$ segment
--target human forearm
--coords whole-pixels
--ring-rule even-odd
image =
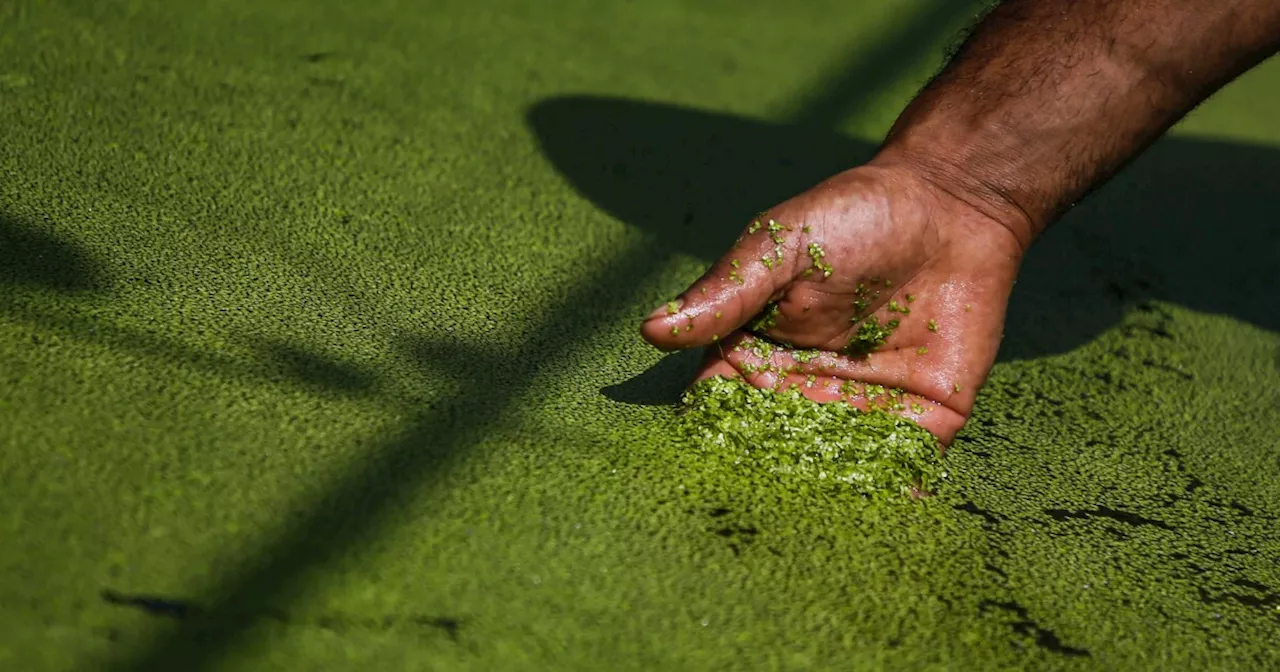
[[[1280,48],[1280,3],[1275,0],[1009,0],[994,10],[975,30],[950,63],[903,112],[874,162],[882,164],[908,164],[947,190],[1007,224],[1025,247],[1057,214],[1135,155],[1208,95]]]

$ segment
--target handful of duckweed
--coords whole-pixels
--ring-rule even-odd
[[[947,475],[937,438],[911,420],[880,410],[862,411],[844,403],[816,403],[794,389],[778,391],[756,388],[737,379],[714,377],[696,383],[683,395],[680,430],[683,437],[700,449],[752,472],[813,481],[826,481],[871,497],[895,496],[933,490]]]

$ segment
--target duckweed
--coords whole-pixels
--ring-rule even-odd
[[[781,392],[753,387],[738,380],[715,377],[697,383],[683,395],[680,433],[694,448],[721,456],[743,470],[761,471],[787,478],[801,478],[851,488],[858,493],[876,498],[907,496],[914,486],[931,490],[945,479],[944,461],[933,435],[908,419],[877,410],[861,411],[846,404],[819,404],[804,397],[796,384]]]
[[[769,330],[776,326],[777,319],[780,314],[780,309],[777,303],[770,303],[765,309],[748,327],[750,331],[760,332],[764,332]]]
[[[790,227],[786,227],[773,220],[769,220],[768,225],[768,231],[771,239],[776,245],[780,245],[784,243],[785,239],[782,235],[783,230],[789,231]]]
[[[744,341],[746,348],[767,362],[772,356],[774,348],[773,344],[765,338],[752,337]]]
[[[473,68],[437,67],[488,47],[455,38],[458,21],[427,21],[409,4],[268,3],[222,3],[202,21],[181,20],[197,3],[96,13],[89,24],[65,3],[21,3],[4,30],[0,230],[18,220],[86,252],[100,294],[6,284],[65,256],[0,269],[7,474],[3,495],[9,574],[0,621],[9,626],[2,668],[31,670],[92,666],[145,670],[158,649],[194,668],[345,667],[578,668],[615,657],[620,668],[849,668],[1080,669],[1277,669],[1278,507],[1276,323],[1264,282],[1234,287],[1219,311],[1161,303],[1072,325],[1075,307],[1028,306],[1045,327],[1091,335],[1079,348],[1000,364],[946,465],[952,476],[932,500],[867,506],[819,472],[775,474],[761,456],[680,440],[682,419],[667,409],[610,401],[597,388],[640,372],[651,356],[630,335],[640,299],[702,272],[696,233],[630,248],[642,232],[603,221],[601,207],[647,228],[649,217],[616,198],[670,193],[671,175],[644,175],[646,156],[624,157],[633,174],[624,192],[599,181],[601,161],[646,141],[691,139],[688,149],[767,178],[787,128],[705,110],[759,89],[748,77],[682,97],[683,109],[622,98],[564,97],[527,85],[528,59],[499,57],[486,71],[497,85],[476,89]],[[1186,183],[1179,157],[1198,156],[1211,173],[1176,200],[1232,183],[1234,212],[1272,212],[1276,196],[1256,169],[1275,165],[1278,134],[1265,130],[1246,141],[1171,137],[1086,210],[1106,220],[1135,219],[1117,259],[1169,249],[1139,233],[1169,212],[1168,186]],[[337,358],[373,376],[372,396],[314,387],[328,376],[259,384],[268,364],[222,337],[244,331]],[[529,15],[495,55],[536,47],[547,78],[607,73],[616,59],[581,41],[540,39],[566,15],[554,8]],[[92,586],[195,599],[196,617],[181,623],[93,602]],[[774,49],[816,29],[803,20],[774,24],[758,44],[730,46],[726,58],[766,52],[778,67],[798,69],[816,49]],[[633,38],[638,51],[671,43],[667,19],[714,20],[703,3],[656,3]],[[423,256],[420,193],[448,192],[459,175],[469,187],[434,227],[445,257]],[[1280,99],[1274,67],[1195,125],[1218,129],[1250,98]],[[430,344],[501,364],[449,371],[416,356],[382,356]],[[266,237],[282,240],[280,254],[208,276],[209,265]],[[566,147],[563,121],[598,120],[616,131],[596,147]],[[447,99],[396,95],[402,80],[436,91],[475,91],[488,116]],[[764,143],[757,154],[680,133],[708,127]],[[618,97],[651,87],[652,67],[623,71],[607,88]],[[577,28],[604,28],[642,15],[609,2]],[[342,164],[340,170],[242,172],[247,154],[267,164]],[[865,26],[918,20],[918,3],[891,3]],[[832,145],[800,160],[821,167],[829,150],[857,154],[861,143],[819,128]],[[478,253],[504,271],[490,283],[455,266]],[[394,131],[424,123],[462,131],[427,143]],[[1212,298],[1156,276],[1155,295]],[[676,86],[704,79],[711,63],[670,73]],[[588,246],[548,245],[547,221]],[[1128,283],[1131,269],[1103,264],[1095,280]],[[235,106],[206,103],[221,84],[234,84]],[[173,218],[191,235],[157,237],[156,222]],[[757,231],[742,264],[774,250]],[[851,51],[848,66],[874,62],[876,43]],[[162,161],[122,161],[109,141]],[[229,306],[219,298],[255,284],[267,288]],[[376,310],[345,293],[384,289]],[[848,29],[818,26],[823,45],[835,45]],[[463,221],[508,221],[497,247],[491,229]],[[351,227],[321,212],[339,206],[356,214]],[[334,57],[307,64],[294,56],[331,47]],[[309,75],[342,79],[342,87],[307,86]],[[162,242],[165,264],[144,247],[125,241]],[[418,315],[426,285],[440,306]],[[418,610],[446,627],[413,627]],[[190,468],[159,481],[165,461]],[[175,80],[162,67],[187,52]],[[383,34],[380,50],[350,50]],[[224,233],[213,257],[201,241]],[[31,86],[4,89],[19,71]],[[559,268],[580,269],[567,286]]]
[[[855,298],[852,303],[855,310],[855,319],[859,318],[865,313],[869,306],[873,297],[866,283],[860,281],[855,288]]]
[[[822,271],[824,277],[830,277],[833,271],[832,266],[824,262],[825,254],[825,250],[817,243],[810,243],[808,246],[808,252],[812,259],[812,268],[806,270],[806,275],[812,273],[813,269],[817,269]]]
[[[844,350],[847,354],[866,355],[877,350],[884,345],[885,341],[899,327],[899,320],[893,319],[882,325],[876,317],[872,315],[860,324],[854,336]]]
[[[807,350],[798,350],[791,353],[792,357],[798,362],[805,364],[809,363],[823,354],[822,350],[812,349]]]

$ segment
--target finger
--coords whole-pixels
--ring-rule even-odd
[[[752,223],[731,250],[681,295],[654,310],[640,328],[643,337],[658,348],[671,350],[711,344],[742,326],[762,311],[771,300],[795,278],[803,228],[763,218]]]
[[[843,381],[859,381],[894,388],[909,387],[912,370],[911,363],[901,350],[882,351],[855,357],[817,349],[806,350],[784,347],[745,332],[736,332],[718,345],[719,350],[727,361],[745,374],[760,372],[828,378],[833,376]]]
[[[714,348],[708,348],[708,355],[704,360],[694,378],[693,385],[705,379],[718,376],[733,379],[741,379],[743,375]]]
[[[895,413],[911,419],[926,428],[947,445],[965,422],[966,415],[956,410],[956,398],[972,395],[968,389],[954,383],[944,388],[935,378],[933,364],[924,360],[927,356],[915,348],[874,353],[865,357],[853,357],[826,352],[812,358],[802,351],[781,351],[773,356],[774,365],[788,371],[782,383],[782,389],[798,384],[804,395],[818,402],[829,402],[831,382],[839,381],[840,398],[863,410],[874,408]],[[812,393],[814,382],[820,383],[820,389]]]
[[[824,351],[781,348],[751,335],[739,332],[717,345],[697,378],[701,379],[712,375],[739,376],[755,387],[777,390],[795,389],[811,400],[821,403],[842,401],[862,410],[879,409],[909,418],[927,429],[947,445],[963,425],[966,415],[947,405],[947,395],[940,396],[926,383],[927,390],[919,389],[918,374],[929,371],[929,365],[919,368],[912,360],[918,356],[916,351],[895,350],[862,357],[852,357]]]

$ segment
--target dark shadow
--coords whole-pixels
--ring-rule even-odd
[[[343,635],[352,634],[387,633],[398,631],[416,631],[419,635],[426,629],[445,635],[453,643],[459,643],[464,624],[458,617],[408,613],[386,613],[374,616],[340,612],[329,612],[310,617],[292,614],[276,608],[258,613],[246,613],[238,615],[238,620],[255,619],[292,627],[317,628]],[[207,613],[201,606],[182,599],[152,595],[127,594],[104,588],[99,594],[104,604],[135,610],[153,617],[187,622],[188,629],[194,624],[206,631],[224,627],[225,623],[209,622]]]
[[[358,553],[382,534],[401,502],[439,484],[469,448],[490,434],[535,387],[536,380],[597,332],[600,324],[625,318],[668,255],[679,251],[712,260],[727,246],[751,214],[869,156],[871,146],[815,128],[772,124],[621,100],[574,98],[548,101],[530,111],[529,120],[552,161],[579,190],[611,214],[652,234],[642,242],[623,245],[581,274],[537,324],[529,324],[521,343],[503,352],[472,343],[411,339],[402,344],[423,366],[452,378],[459,389],[421,405],[401,437],[363,450],[353,464],[333,470],[334,480],[316,488],[320,494],[264,540],[200,596],[205,627],[179,622],[173,632],[161,635],[137,657],[115,661],[114,670],[215,669],[262,618],[303,595],[315,570],[342,554]],[[889,80],[865,82],[865,90],[874,90]],[[849,100],[842,92],[831,100]]]
[[[38,295],[35,299],[11,301],[14,288],[45,289],[68,295],[103,295],[111,288],[106,266],[73,242],[13,216],[0,214],[0,314],[72,338],[144,357],[197,367],[237,380],[281,382],[300,386],[315,394],[337,393],[349,395],[368,394],[375,389],[375,374],[353,364],[284,343],[261,344],[259,360],[240,360],[213,352],[202,352],[184,344],[152,333],[114,325],[107,321],[85,316]],[[38,347],[41,343],[37,337],[32,344]]]
[[[1031,249],[1013,295],[1001,359],[1017,359],[1070,350],[1115,324],[1130,309],[1152,299],[1175,303],[1200,312],[1225,315],[1273,331],[1280,331],[1280,229],[1274,214],[1280,209],[1280,193],[1274,180],[1280,173],[1280,149],[1218,140],[1166,137],[1060,221]]]
[[[304,384],[315,392],[330,392],[335,391],[351,395],[367,394],[374,390],[376,378],[374,374],[354,364],[284,343],[265,344],[262,349],[264,359],[291,380]]]
[[[1273,178],[1280,173],[1280,151],[1270,148],[1203,139],[1165,138],[1056,225],[1029,253],[1013,295],[1001,360],[1028,358],[1072,350],[1116,323],[1132,307],[1150,299],[1169,301],[1203,312],[1225,314],[1274,331],[1280,328],[1280,228],[1273,222],[1280,200]],[[725,251],[753,214],[869,157],[873,146],[823,129],[766,122],[651,103],[610,98],[568,97],[544,101],[529,111],[528,119],[550,160],[581,194],[614,216],[651,234],[660,247],[712,261]]]
[[[106,291],[107,281],[101,267],[79,245],[56,236],[41,228],[0,212],[0,291],[5,286],[41,287],[69,293],[78,292]]]
[[[620,383],[603,388],[602,393],[612,400],[625,403],[643,405],[673,405],[679,402],[682,394],[697,371],[701,358],[700,352],[693,350],[684,350],[667,355],[644,372]]]
[[[180,622],[176,631],[161,636],[140,657],[116,661],[113,670],[217,670],[221,661],[254,626],[302,596],[307,587],[306,577],[339,554],[357,553],[383,534],[390,516],[400,509],[398,504],[437,484],[472,445],[488,437],[532,387],[538,374],[563,359],[565,351],[598,331],[598,324],[622,318],[638,298],[640,280],[655,269],[653,260],[664,252],[647,241],[620,248],[593,269],[585,269],[582,278],[538,324],[531,325],[519,347],[506,352],[495,351],[470,339],[442,341],[428,338],[405,338],[398,346],[425,370],[453,381],[458,390],[422,404],[400,438],[370,448],[351,464],[335,470],[336,480],[316,489],[322,495],[302,508],[306,515],[282,522],[279,530],[216,584],[208,594],[194,597],[203,605],[200,621]]]
[[[818,127],[783,125],[732,116],[699,112],[660,104],[609,98],[570,97],[549,100],[532,107],[527,118],[548,158],[579,192],[616,218],[653,235],[661,248],[713,260],[726,250],[752,216],[839,171],[868,160],[874,147]]]
[[[725,117],[699,115],[661,106],[591,99],[552,102],[531,111],[530,119],[553,160],[586,193],[621,218],[654,234],[643,241],[624,245],[581,276],[511,352],[496,352],[465,342],[407,339],[402,345],[426,370],[453,378],[458,391],[422,405],[401,438],[370,449],[361,461],[343,470],[306,509],[306,516],[287,522],[213,588],[205,598],[208,629],[182,624],[176,633],[160,637],[137,658],[116,661],[115,670],[213,669],[264,614],[301,596],[307,574],[337,553],[356,552],[378,536],[400,500],[435,485],[468,448],[490,433],[534,385],[536,378],[612,320],[627,318],[642,289],[672,252],[687,252],[711,259],[734,237],[747,216],[837,170],[867,159],[870,146],[842,139],[832,146],[829,133],[740,121],[724,128]],[[652,380],[629,385],[627,393],[659,400],[669,377],[683,372],[673,363]],[[873,92],[892,82],[892,68],[877,76],[869,69],[860,90]]]
[[[242,359],[211,351],[202,351],[176,340],[163,337],[151,332],[119,326],[106,321],[84,317],[71,311],[60,311],[27,304],[9,304],[0,300],[0,313],[11,319],[26,322],[65,338],[82,341],[147,359],[198,368],[229,380],[258,384],[265,383],[294,385],[314,394],[366,395],[377,391],[376,373],[354,364],[285,344],[275,343],[259,346],[260,357]],[[40,346],[41,341],[37,340],[32,345]]]

